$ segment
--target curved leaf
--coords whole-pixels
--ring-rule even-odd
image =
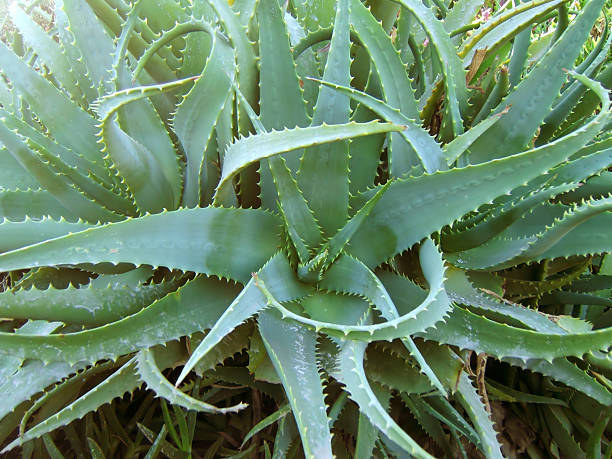
[[[258,210],[214,208],[185,209],[137,218],[89,229],[5,253],[0,255],[0,272],[32,267],[67,264],[128,263],[136,265],[146,264],[227,277],[243,282],[277,251],[280,220],[274,215]]]

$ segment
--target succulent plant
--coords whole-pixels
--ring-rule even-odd
[[[21,445],[25,454],[50,455],[88,450],[93,457],[138,456],[192,457],[201,442],[209,457],[260,453],[266,457],[380,457],[491,456],[519,453],[599,457],[610,454],[612,306],[612,180],[609,33],[603,0],[588,0],[575,12],[563,0],[505,3],[486,18],[479,1],[410,0],[236,1],[55,0],[55,6],[12,7],[9,16],[16,29],[11,44],[0,44],[0,214],[0,268],[4,285],[0,298],[0,437],[5,453]],[[242,452],[225,437],[198,436],[206,422],[230,422],[248,409],[244,388],[265,393],[272,409],[246,426]],[[139,439],[96,441],[107,424],[124,439],[123,422],[107,404],[144,385],[162,400],[157,406],[143,403],[129,428],[140,429]],[[519,424],[529,441],[519,442],[509,423]],[[28,12],[48,14],[47,31]],[[97,411],[104,420],[99,428],[90,416]],[[533,32],[533,24],[546,25],[544,33]]]

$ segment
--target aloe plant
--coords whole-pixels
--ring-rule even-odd
[[[4,454],[22,446],[24,453],[59,457],[61,449],[101,456],[191,457],[200,444],[210,457],[259,453],[268,457],[292,457],[302,450],[305,457],[416,457],[514,454],[517,444],[532,457],[544,454],[598,457],[610,453],[612,259],[610,101],[610,40],[603,0],[588,0],[579,11],[570,11],[564,1],[509,2],[484,21],[478,1],[357,0],[319,1],[235,0],[187,1],[55,0],[50,31],[32,19],[40,4],[10,9],[15,35],[0,47],[1,243],[0,434]],[[249,409],[242,386],[269,396],[268,412],[245,426],[243,444],[195,437],[203,420],[237,419]],[[163,401],[156,405],[143,404],[129,426],[140,433],[133,443],[113,409],[125,393],[139,394],[142,384]],[[91,416],[95,412],[112,424],[124,444],[103,436]],[[512,422],[537,435],[521,443],[505,425]],[[546,25],[551,34],[531,34],[533,24]]]

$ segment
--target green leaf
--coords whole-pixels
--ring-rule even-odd
[[[436,55],[444,84],[445,90],[445,115],[443,123],[449,124],[453,138],[462,133],[463,129],[462,113],[467,109],[467,90],[463,65],[457,54],[448,34],[444,28],[443,22],[438,20],[432,10],[419,2],[409,2],[405,0],[394,0],[412,13],[414,18],[421,26],[429,38],[429,43]]]
[[[58,174],[45,163],[39,154],[29,148],[25,139],[18,134],[8,129],[4,122],[0,118],[0,138],[13,156],[33,177],[66,208],[83,218],[93,223],[113,221],[119,221],[121,217],[89,199],[75,188],[65,177]]]
[[[181,406],[186,409],[207,413],[224,414],[237,412],[246,407],[248,405],[241,403],[230,407],[220,408],[201,401],[181,391],[171,384],[162,373],[156,361],[154,350],[148,349],[144,349],[138,352],[136,359],[137,369],[140,377],[147,387],[155,392],[158,397],[162,397],[175,406]]]
[[[368,123],[351,123],[335,125],[323,125],[304,128],[295,128],[282,131],[274,131],[239,139],[228,148],[223,166],[221,180],[216,190],[215,201],[227,193],[227,189],[231,184],[231,178],[250,164],[260,160],[299,149],[316,145],[385,132],[400,131],[405,127],[386,123],[380,123],[375,121]]]
[[[339,85],[325,81],[320,81],[322,84],[342,93],[366,106],[387,122],[404,125],[405,129],[400,131],[400,135],[412,148],[419,159],[425,171],[429,173],[447,169],[443,155],[447,157],[448,164],[452,163],[447,154],[443,152],[438,143],[416,122],[401,114],[399,110],[365,93],[349,87]],[[402,164],[402,159],[399,157],[400,165],[394,165],[393,161],[393,157],[390,158],[392,175],[396,177],[402,175],[399,171],[403,171],[408,172],[407,165]]]
[[[561,37],[540,61],[503,101],[498,111],[508,106],[511,106],[503,117],[472,145],[469,158],[472,163],[477,163],[514,154],[524,149],[549,111],[552,104],[566,78],[566,74],[564,70],[571,67],[601,10],[604,0],[593,0],[588,2],[584,8]]]
[[[66,235],[68,233],[81,231],[91,227],[92,225],[80,221],[73,223],[62,219],[56,220],[46,217],[34,220],[26,217],[21,221],[10,221],[6,218],[0,225],[0,252],[6,252],[50,239]],[[40,192],[17,192],[17,197],[30,198],[37,202],[36,195]]]
[[[470,312],[456,305],[447,320],[439,324],[435,328],[419,334],[423,338],[457,346],[462,349],[469,349],[479,353],[485,353],[498,358],[513,357],[524,360],[531,359],[544,359],[550,361],[555,358],[569,356],[580,356],[591,351],[607,349],[612,339],[612,329],[601,329],[584,333],[560,334],[539,332],[517,328],[495,322]],[[504,341],[499,341],[499,336],[507,337]],[[473,334],[472,330],[479,330]]]
[[[576,255],[585,255],[605,253],[610,252],[610,248],[612,243],[610,232],[605,230],[612,221],[612,216],[609,211],[600,215],[596,216],[581,224],[575,229],[571,231],[560,239],[550,248],[534,258],[536,261]]]
[[[0,314],[4,317],[19,319],[48,320],[57,320],[71,324],[82,324],[90,326],[97,326],[116,321],[133,314],[176,289],[179,285],[179,280],[172,280],[157,284],[145,285],[111,284],[101,287],[91,285],[79,288],[69,287],[61,290],[50,287],[46,290],[38,290],[34,288],[27,290],[9,291],[0,293]]]
[[[100,167],[104,168],[103,156],[96,142],[96,133],[95,120],[43,77],[16,57],[4,44],[0,44],[0,64],[4,73],[12,83],[14,87],[27,101],[31,109],[49,131],[56,141],[76,152]],[[104,180],[110,180],[108,176],[104,176]]]
[[[257,17],[259,25],[260,87],[260,114],[262,123],[267,130],[279,130],[285,128],[304,127],[310,123],[290,48],[290,43],[280,6],[277,0],[261,0],[257,7]],[[274,210],[277,198],[268,167],[260,167],[260,183],[262,207]],[[296,172],[298,168],[298,152],[294,152],[287,155],[288,167],[292,172]],[[229,158],[229,149],[226,155],[226,162]],[[265,166],[265,160],[261,164]]]
[[[17,27],[23,36],[26,43],[35,50],[37,55],[43,60],[53,76],[60,84],[71,96],[73,100],[80,101],[82,97],[82,93],[78,86],[78,83],[71,65],[70,61],[59,45],[50,35],[43,31],[35,21],[16,4],[10,10],[10,15],[13,22]]]
[[[595,86],[604,104],[602,111],[587,124],[569,135],[543,146],[496,161],[408,179],[399,179],[390,185],[388,190],[380,200],[352,239],[349,252],[371,267],[378,265],[392,256],[406,249],[422,238],[452,222],[467,213],[539,175],[568,158],[597,134],[610,117],[608,96],[602,86]],[[358,202],[367,200],[376,191],[370,190],[357,198],[354,207],[359,207]],[[407,201],[406,196],[413,197]],[[500,121],[493,126],[499,126]]]
[[[404,431],[395,422],[380,403],[372,390],[366,376],[363,365],[364,356],[367,344],[363,342],[351,341],[344,341],[341,345],[337,360],[337,367],[332,375],[345,385],[351,399],[359,405],[360,411],[368,417],[370,421],[390,439],[410,454],[418,458],[433,458],[424,450]]]
[[[550,249],[555,247],[558,241],[564,239],[566,235],[573,233],[575,227],[581,228],[582,224],[602,214],[607,217],[612,207],[612,197],[610,198],[590,201],[583,205],[568,209],[561,215],[548,224],[533,228],[525,225],[527,234],[521,234],[521,222],[528,221],[528,217],[512,225],[491,241],[469,250],[448,255],[447,259],[456,266],[468,269],[501,269],[538,259]],[[579,247],[583,250],[589,245],[584,245]],[[497,250],[492,250],[493,246]]]
[[[247,24],[242,23],[245,15],[248,22],[248,12],[238,14],[234,13],[228,3],[222,0],[212,0],[211,4],[220,20],[233,46],[236,57],[237,75],[238,86],[251,105],[257,104],[257,63],[254,48],[247,35]],[[248,124],[246,115],[239,108],[238,113],[238,118],[239,132],[245,135],[248,130]],[[250,13],[254,14],[254,1]]]
[[[251,272],[256,270],[275,253],[279,242],[278,236],[280,223],[278,217],[260,210],[210,208],[185,209],[137,218],[93,228],[47,241],[0,255],[0,270],[7,271],[48,265],[89,263],[94,264],[106,262],[117,263],[147,264],[231,278],[245,283]]]
[[[243,446],[255,435],[286,416],[287,414],[291,412],[291,407],[289,404],[285,404],[276,411],[262,420],[257,423],[245,436],[241,444],[241,448]]]
[[[183,195],[183,204],[188,207],[195,207],[200,201],[200,170],[205,159],[204,154],[222,110],[226,103],[231,92],[231,81],[234,77],[234,54],[232,48],[215,34],[213,29],[206,22],[202,22],[211,37],[212,43],[211,51],[201,75],[177,108],[172,124],[185,152],[186,157],[185,180]],[[205,106],[206,110],[201,109]]]
[[[94,12],[87,3],[80,0],[63,0],[61,6],[68,18],[70,30],[74,36],[76,46],[80,51],[87,69],[87,73],[93,84],[94,90],[100,93],[112,90],[109,79],[113,64],[113,52],[114,48],[112,39],[106,31]]]
[[[473,386],[467,374],[463,372],[459,380],[456,396],[463,407],[466,411],[481,439],[481,445],[484,453],[487,458],[497,458],[502,459],[501,446],[497,438],[498,433],[494,430],[492,421],[489,414],[485,409],[476,390]]]
[[[40,189],[30,190],[0,190],[0,216],[5,220],[0,225],[0,231],[5,231],[8,229],[2,225],[14,223],[7,220],[18,222],[28,218],[35,218],[37,219],[49,217],[58,219],[65,217],[76,221],[76,215],[67,209],[49,192]],[[4,251],[19,247],[29,243],[15,242],[14,237],[11,242],[3,240],[0,244]],[[11,233],[20,241],[22,240],[27,241],[27,236],[8,230]],[[35,243],[45,238],[35,237]],[[82,225],[86,227],[90,225]]]
[[[140,383],[135,369],[136,365],[132,360],[88,392],[51,417],[37,424],[4,448],[1,452],[5,453],[16,447],[21,445],[28,441],[43,435],[82,417],[89,412],[95,410],[102,405],[111,401],[115,398],[120,397],[126,392],[131,392],[138,387]]]
[[[219,318],[204,339],[193,352],[178,378],[176,384],[177,386],[181,382],[201,359],[220,341],[228,334],[242,323],[268,306],[268,301],[258,287],[257,282],[268,281],[276,295],[283,301],[288,301],[308,295],[308,290],[296,281],[288,262],[281,253],[273,257],[260,269],[258,274],[249,281],[240,293]]]
[[[302,157],[297,179],[307,201],[321,227],[324,236],[330,236],[343,226],[348,218],[349,174],[349,144],[345,141],[315,146],[307,149]],[[335,21],[323,78],[334,83],[345,85],[351,84],[350,66],[351,62],[350,47],[349,4],[348,0],[340,0],[337,5]],[[313,115],[312,127],[323,123],[334,124],[349,123],[350,101],[348,97],[325,87],[320,87]],[[335,196],[333,200],[328,199],[330,195]]]
[[[47,336],[27,335],[20,335],[4,332],[0,333],[1,352],[24,358],[40,359],[46,362],[62,360],[69,362],[89,361],[94,362],[106,358],[113,358],[169,341],[209,328],[218,320],[224,310],[238,292],[236,288],[224,282],[200,277],[188,283],[178,290],[155,302],[150,306],[132,315],[107,325],[79,332]],[[206,305],[202,308],[202,298],[206,298]]]
[[[332,457],[331,440],[321,379],[316,361],[315,350],[317,339],[316,333],[297,324],[282,320],[271,311],[263,311],[258,318],[259,329],[268,353],[281,380],[291,407],[301,436],[304,453],[307,457]]]
[[[513,8],[506,9],[495,14],[486,22],[479,27],[464,43],[459,52],[460,56],[466,65],[471,62],[476,49],[485,49],[491,53],[496,51],[505,42],[510,40],[521,31],[539,22],[544,18],[553,10],[565,2],[558,0],[541,0],[533,2],[516,4]]]
[[[399,109],[401,114],[412,120],[419,120],[418,108],[409,78],[402,60],[394,48],[389,36],[361,1],[352,0],[350,4],[350,22],[363,46],[368,53],[371,59],[380,80],[380,84],[386,103]],[[412,147],[401,139],[399,134],[391,134],[390,139],[391,158],[395,158],[395,166],[398,168],[393,171],[393,176],[400,176],[410,170],[412,166],[420,164]]]

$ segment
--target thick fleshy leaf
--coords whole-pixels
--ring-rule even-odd
[[[147,387],[155,392],[157,396],[162,397],[174,405],[181,406],[189,410],[194,410],[200,412],[222,414],[236,412],[248,406],[241,403],[232,407],[220,408],[201,401],[179,390],[166,379],[157,363],[154,350],[148,349],[144,349],[138,352],[136,359],[138,374]]]
[[[305,455],[315,457],[332,457],[331,436],[329,429],[322,383],[316,359],[315,351],[317,340],[317,336],[315,332],[300,325],[283,320],[278,317],[278,313],[271,311],[263,311],[258,318],[259,329],[266,348],[287,395],[290,404],[301,436]]]
[[[514,154],[523,150],[549,111],[552,104],[566,78],[566,70],[571,67],[601,10],[604,0],[590,0],[561,37],[541,60],[503,101],[498,111],[510,106],[505,115],[471,146],[469,158],[472,163],[477,163]]]
[[[323,235],[329,237],[342,227],[348,218],[349,176],[349,144],[345,141],[319,145],[306,149],[302,157],[297,178],[299,186],[322,229]],[[337,84],[346,85],[350,84],[350,68],[351,60],[350,53],[349,0],[339,0],[336,6],[336,16],[325,68],[323,79]],[[323,123],[334,124],[348,123],[350,113],[350,98],[327,87],[320,87],[311,125],[315,126]],[[335,196],[333,200],[328,199],[330,195]]]
[[[238,293],[238,287],[225,282],[204,278],[197,278],[176,291],[155,302],[150,306],[130,316],[107,325],[79,332],[46,336],[13,334],[4,332],[0,333],[1,352],[24,358],[39,359],[45,362],[59,361],[76,362],[83,361],[94,362],[107,358],[113,359],[137,350],[168,342],[196,332],[211,328]],[[202,304],[204,297],[206,302]]]
[[[357,137],[402,130],[404,126],[387,123],[380,123],[375,121],[368,123],[352,123],[333,125],[322,125],[304,128],[297,128],[281,131],[273,131],[240,139],[230,146],[226,153],[220,182],[216,192],[215,199],[223,197],[231,183],[231,178],[250,164],[257,161],[303,148],[337,141],[346,140]]]
[[[173,121],[173,126],[186,154],[185,179],[183,195],[183,204],[188,207],[195,207],[200,201],[200,172],[204,160],[204,153],[213,134],[214,127],[229,96],[234,72],[234,54],[232,48],[215,34],[213,28],[209,26],[209,32],[212,36],[212,49],[201,75],[177,108]]]
[[[227,277],[246,283],[251,273],[263,265],[275,252],[279,243],[280,222],[277,216],[257,210],[214,208],[187,209],[146,216],[117,223],[92,228],[0,255],[0,270],[5,271],[50,265],[67,264],[130,263],[136,265],[146,264]]]
[[[286,258],[281,254],[277,254],[269,260],[249,282],[216,322],[210,331],[194,351],[185,365],[177,381],[177,385],[185,378],[194,367],[217,343],[238,326],[268,306],[268,299],[260,290],[258,283],[265,281],[269,282],[272,290],[283,301],[289,301],[306,296],[310,292],[307,288],[297,282]]]
[[[499,160],[408,179],[399,179],[392,184],[374,208],[351,241],[350,253],[371,267],[378,265],[392,256],[408,248],[424,237],[450,224],[461,216],[545,172],[570,157],[598,133],[610,118],[610,104],[606,91],[600,86],[592,86],[597,89],[605,108],[588,123],[571,134],[543,146]],[[376,190],[371,190],[358,197],[355,206],[371,197]],[[499,126],[500,121],[493,126]]]

